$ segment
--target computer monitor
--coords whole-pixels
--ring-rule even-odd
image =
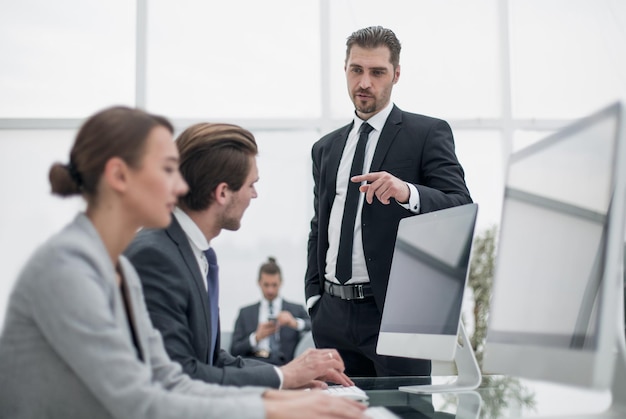
[[[623,105],[616,103],[512,155],[509,163],[498,243],[488,331],[482,371],[594,388],[606,388],[613,382],[614,403],[625,397],[623,316],[619,305],[623,298],[623,257],[625,202],[626,157]],[[615,386],[622,388],[616,398]],[[622,372],[613,374],[615,367]]]
[[[412,386],[401,390],[419,392],[450,391],[476,388],[480,382],[480,374],[471,347],[460,322],[463,297],[469,269],[469,262],[477,213],[478,204],[468,204],[406,218],[400,221],[397,235],[377,346],[377,354],[445,361],[456,360],[459,378],[455,384],[447,385]],[[459,329],[463,340],[463,345],[458,344]]]

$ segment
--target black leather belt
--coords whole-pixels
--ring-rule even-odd
[[[325,292],[332,296],[347,300],[360,300],[374,296],[373,291],[369,283],[362,284],[344,285],[336,284],[325,280],[324,287]]]

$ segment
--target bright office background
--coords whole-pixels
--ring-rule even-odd
[[[52,161],[66,162],[73,138],[84,117],[113,104],[136,106],[171,117],[179,132],[196,121],[233,122],[254,131],[260,146],[258,196],[248,209],[239,232],[223,232],[215,241],[221,268],[221,309],[223,330],[232,330],[238,308],[260,298],[256,278],[259,266],[269,255],[276,257],[284,272],[283,297],[304,304],[303,281],[306,264],[306,246],[312,209],[311,145],[325,133],[351,121],[352,110],[344,80],[345,39],[352,31],[366,26],[381,25],[393,29],[402,43],[401,76],[391,99],[402,109],[448,119],[454,131],[457,150],[474,201],[480,204],[478,233],[499,222],[503,184],[508,154],[626,95],[626,2],[622,0],[393,0],[233,0],[228,2],[196,0],[104,0],[0,0],[0,191],[3,196],[0,221],[0,325],[12,285],[32,250],[68,222],[83,205],[79,198],[64,200],[50,195],[47,174]]]

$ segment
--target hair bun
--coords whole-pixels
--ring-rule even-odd
[[[52,193],[61,196],[65,197],[80,194],[80,187],[70,173],[68,166],[60,163],[54,163],[49,170],[49,180]]]

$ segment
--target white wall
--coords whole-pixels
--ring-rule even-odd
[[[402,42],[402,75],[392,97],[402,109],[448,119],[454,130],[458,156],[465,169],[467,184],[479,208],[478,231],[498,223],[507,154],[573,120],[626,95],[626,2],[618,0],[451,0],[445,2],[388,0],[383,7],[375,0],[281,0],[222,2],[149,0],[145,73],[136,74],[135,5],[125,0],[58,0],[26,0],[0,3],[0,237],[0,323],[11,286],[32,249],[64,225],[83,204],[77,199],[63,201],[48,194],[47,171],[53,160],[65,161],[75,131],[83,117],[112,104],[135,105],[135,86],[145,87],[146,101],[139,105],[174,119],[179,130],[198,120],[235,122],[254,131],[259,143],[259,198],[251,203],[238,233],[225,232],[216,239],[222,274],[222,320],[225,331],[231,329],[238,308],[259,298],[256,277],[259,265],[271,254],[284,269],[284,297],[304,304],[303,279],[306,266],[306,242],[312,209],[310,145],[325,132],[348,122],[351,112],[342,73],[346,36],[355,29],[377,23],[393,28]]]

